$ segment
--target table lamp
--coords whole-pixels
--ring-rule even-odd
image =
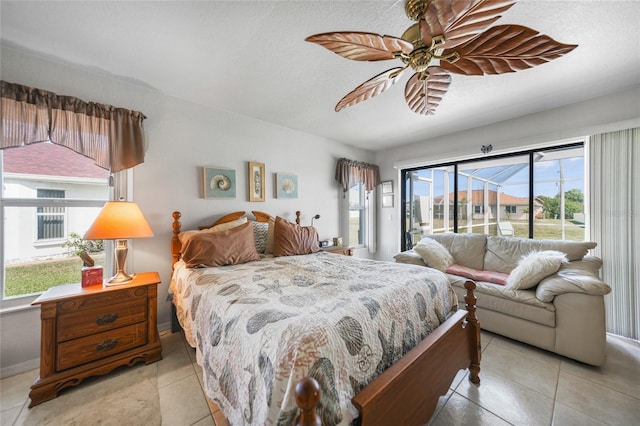
[[[83,238],[87,240],[117,240],[114,250],[117,270],[116,275],[109,279],[106,285],[109,286],[125,284],[131,281],[133,277],[125,273],[124,270],[128,248],[127,239],[152,237],[153,233],[137,204],[133,202],[119,201],[111,201],[106,203],[89,229],[88,229]]]

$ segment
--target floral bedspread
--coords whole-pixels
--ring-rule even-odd
[[[324,425],[348,424],[359,415],[351,398],[443,322],[456,309],[457,299],[444,274],[430,268],[387,262],[380,262],[321,252],[309,255],[272,258],[240,265],[188,270],[181,262],[177,264],[171,283],[174,303],[188,342],[196,348],[197,358],[204,371],[204,386],[208,397],[216,402],[232,425],[292,424],[296,414],[294,391],[296,383],[309,374],[321,384],[322,396],[318,410]]]

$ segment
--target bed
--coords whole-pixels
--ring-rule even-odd
[[[480,328],[475,315],[474,282],[467,282],[466,310],[457,310],[457,300],[444,275],[434,270],[389,262],[381,262],[310,250],[285,256],[255,255],[261,248],[257,229],[276,231],[276,251],[286,232],[315,232],[312,227],[300,227],[300,213],[296,212],[296,225],[262,212],[252,211],[255,220],[236,225],[246,217],[245,212],[234,212],[197,231],[181,231],[180,212],[173,212],[172,265],[171,293],[176,317],[203,370],[204,389],[211,407],[218,407],[231,424],[425,424],[433,414],[440,396],[445,394],[459,370],[469,368],[469,380],[479,384],[480,356]],[[212,251],[220,252],[235,265],[218,264],[208,258]],[[219,232],[208,232],[228,225],[234,225]],[[190,233],[198,236],[191,240],[185,237]],[[250,246],[245,254],[236,254]],[[247,242],[250,231],[252,243]]]

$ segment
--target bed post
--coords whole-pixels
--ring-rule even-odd
[[[301,218],[301,211],[297,211],[295,212],[296,216],[295,223],[298,225],[300,225],[301,221],[300,216]]]
[[[296,384],[295,393],[295,399],[297,407],[300,409],[300,413],[295,420],[295,426],[321,426],[322,423],[320,418],[316,413],[315,408],[319,401],[321,396],[321,389],[317,381],[311,377],[306,377]]]
[[[180,254],[181,248],[181,243],[177,235],[181,232],[181,223],[179,220],[182,214],[178,211],[174,211],[172,214],[173,220],[172,226],[173,230],[173,235],[171,243],[171,248],[173,260],[172,265],[172,271],[173,271],[175,263],[179,261]]]
[[[467,291],[464,299],[468,313],[466,320],[467,322],[467,327],[471,327],[470,333],[468,335],[470,340],[469,345],[471,353],[470,356],[471,361],[469,368],[469,379],[472,383],[479,384],[480,382],[479,374],[480,370],[481,348],[480,325],[476,315],[476,305],[477,299],[475,296],[474,292],[476,285],[473,281],[467,280],[464,286]]]

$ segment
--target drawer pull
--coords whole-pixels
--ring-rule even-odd
[[[112,349],[118,344],[118,340],[116,339],[108,339],[96,345],[96,350],[99,351],[107,351]]]
[[[100,317],[96,318],[96,321],[95,321],[97,325],[106,325],[112,323],[118,318],[118,314],[105,314]]]

